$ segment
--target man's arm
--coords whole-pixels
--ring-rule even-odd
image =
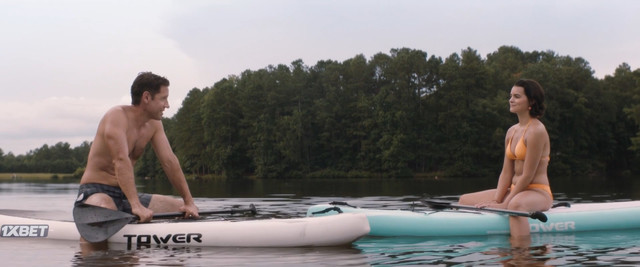
[[[198,216],[198,210],[195,204],[179,162],[177,157],[172,150],[166,135],[161,121],[154,121],[153,123],[157,125],[156,130],[151,140],[153,148],[169,180],[173,186],[181,196],[184,202],[184,206],[180,210],[185,212],[185,216],[192,215],[196,217]]]
[[[132,208],[132,213],[136,215],[140,218],[140,222],[147,222],[151,220],[153,213],[151,210],[143,206],[140,202],[135,184],[133,166],[128,154],[129,150],[126,136],[127,122],[126,116],[122,110],[114,109],[106,115],[104,123],[104,139],[112,159],[114,166],[115,174],[119,186],[127,198]]]

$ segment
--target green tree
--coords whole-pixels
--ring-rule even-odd
[[[247,152],[246,131],[243,131],[242,125],[243,115],[240,105],[239,92],[237,88],[238,77],[231,76],[216,83],[213,88],[209,91],[205,97],[202,109],[203,117],[203,125],[205,128],[205,147],[204,151],[208,155],[207,160],[207,165],[218,173],[230,178],[234,178],[239,177],[250,170],[251,166],[250,160],[247,156]]]
[[[446,175],[483,176],[496,174],[501,166],[506,130],[518,120],[508,110],[509,91],[515,81],[522,78],[536,79],[545,87],[547,110],[543,120],[550,136],[552,149],[550,175],[585,175],[637,171],[640,147],[638,89],[639,74],[624,63],[613,75],[601,80],[595,78],[588,62],[584,59],[558,55],[552,51],[536,51],[524,52],[514,46],[502,46],[483,59],[475,49],[467,48],[444,59],[434,56],[428,57],[426,52],[407,48],[393,49],[388,54],[379,53],[367,60],[362,54],[341,62],[330,60],[319,61],[313,66],[307,66],[299,59],[288,65],[271,65],[255,71],[247,70],[239,76],[230,76],[201,91],[196,89],[185,100],[183,107],[169,123],[174,125],[167,131],[187,169],[204,173],[210,171],[230,177],[252,174],[264,178],[280,178],[309,176],[341,177],[366,173],[386,177],[410,176],[417,172],[442,172]],[[30,162],[32,155],[23,158],[13,157],[11,165],[18,166],[16,162]]]
[[[5,161],[4,156],[5,158],[4,152],[0,147],[0,173],[2,172],[6,172],[6,168]]]
[[[208,89],[202,90],[195,88],[190,91],[182,102],[182,106],[173,118],[173,124],[177,126],[171,129],[171,144],[175,148],[175,152],[179,159],[185,172],[200,175],[204,175],[209,173],[209,167],[206,161],[208,157],[206,151],[207,144],[205,141],[205,128],[203,124],[203,105],[204,97],[207,93]]]
[[[436,126],[439,130],[435,135],[436,150],[441,156],[441,165],[446,166],[446,172],[456,175],[486,175],[489,169],[495,171],[491,166],[495,166],[498,161],[495,157],[487,157],[494,154],[495,147],[487,147],[486,144],[494,144],[495,134],[494,133],[500,121],[494,119],[496,113],[486,112],[486,108],[492,106],[482,99],[488,98],[493,99],[498,92],[496,89],[491,90],[487,88],[488,69],[484,66],[484,61],[475,50],[469,48],[462,51],[462,58],[457,54],[453,54],[447,58],[440,68],[440,76],[443,81],[441,86],[430,97],[430,104],[434,105],[436,117]]]
[[[623,62],[615,71],[613,76],[607,75],[602,82],[603,91],[607,98],[604,102],[608,105],[597,110],[604,111],[601,117],[605,117],[610,124],[608,128],[612,130],[609,132],[607,145],[609,149],[603,150],[609,153],[606,153],[609,170],[615,173],[626,170],[638,171],[640,164],[639,137],[640,113],[640,69],[635,71],[631,71],[631,67],[627,64]]]
[[[594,99],[589,99],[588,94],[595,89],[595,80],[592,76],[593,72],[586,61],[580,58],[573,58],[566,56],[559,56],[550,50],[542,53],[538,53],[537,62],[524,70],[523,77],[534,79],[540,81],[545,89],[547,110],[543,120],[549,133],[552,147],[552,156],[553,164],[550,168],[551,174],[568,175],[583,175],[598,171],[603,171],[604,167],[599,161],[595,160],[592,152],[593,146],[599,142],[595,140],[589,140],[596,136],[591,131],[598,131],[590,126],[594,112],[592,107],[596,107]]]

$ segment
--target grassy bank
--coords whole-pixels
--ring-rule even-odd
[[[43,181],[47,180],[70,179],[74,179],[74,173],[0,173],[0,181],[25,180],[39,180]],[[353,175],[353,173],[349,173],[350,175],[343,173],[339,173],[332,175],[326,175],[328,173],[324,173],[325,175],[318,175],[306,177],[312,179],[316,178],[321,179],[327,179],[331,178],[336,179],[352,179],[356,178],[359,179],[380,178],[374,175],[376,174],[360,175]],[[213,174],[200,176],[187,174],[186,176],[187,180],[212,180],[227,179],[223,176]],[[433,179],[444,178],[443,173],[416,173],[413,178],[418,179]],[[256,179],[261,179],[254,176],[245,177],[245,178]],[[163,177],[160,179],[167,179]]]
[[[55,173],[0,173],[0,181],[19,180],[43,180],[60,179],[64,178],[65,179],[72,178],[74,174],[68,173],[63,174]]]

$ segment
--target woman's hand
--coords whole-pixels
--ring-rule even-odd
[[[475,207],[478,208],[494,207],[499,204],[496,200],[491,200],[482,202],[476,204]]]
[[[505,209],[507,208],[508,200],[507,198],[506,200],[500,203],[494,200],[491,200],[479,203],[475,205],[475,207],[480,208],[490,208],[501,209]]]

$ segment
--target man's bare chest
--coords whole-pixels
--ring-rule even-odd
[[[127,139],[129,151],[129,156],[132,160],[136,160],[140,158],[144,152],[145,148],[149,142],[151,138],[152,134],[148,129],[143,129],[127,131]]]

